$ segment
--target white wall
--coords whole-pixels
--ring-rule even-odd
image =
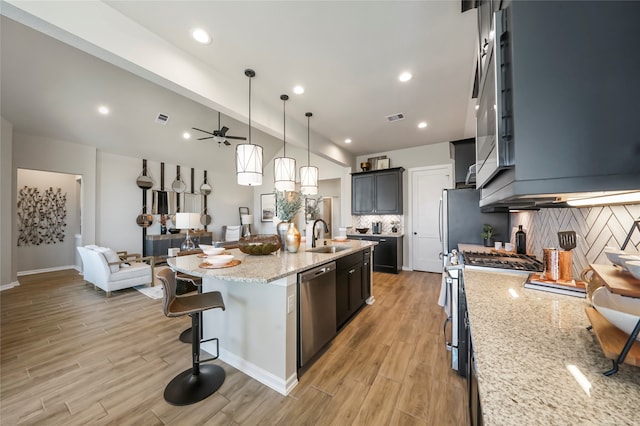
[[[96,151],[94,147],[14,132],[13,137],[13,170],[25,169],[81,175],[83,180],[82,191],[82,222],[83,244],[90,244],[96,242]],[[16,177],[12,183],[13,188],[12,205],[10,220],[13,228],[16,224],[16,198],[15,189],[17,184]],[[48,255],[40,259],[43,263],[30,265],[36,269],[51,267],[46,259]],[[13,242],[12,257],[17,259],[18,254],[17,245]],[[58,266],[75,265],[75,259],[64,265],[54,265]]]
[[[79,201],[76,197],[76,175],[60,173],[45,172],[33,170],[17,169],[17,189],[26,187],[37,188],[42,196],[49,187],[56,191],[59,187],[66,198],[65,206],[66,214],[63,240],[47,244],[35,244],[21,245],[16,247],[17,261],[17,272],[40,270],[64,266],[73,267],[76,261],[75,239],[74,234],[79,231],[80,223],[76,207]]]
[[[13,182],[14,171],[12,167],[13,147],[13,131],[12,124],[0,116],[0,286],[6,286],[16,283],[16,272],[15,257],[11,255],[12,249],[15,244],[15,237],[13,223],[13,210],[15,194],[15,186]]]

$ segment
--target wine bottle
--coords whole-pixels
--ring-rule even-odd
[[[526,234],[523,230],[522,225],[519,225],[519,228],[515,235],[516,251],[517,254],[526,254]]]

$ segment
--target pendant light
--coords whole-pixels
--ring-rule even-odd
[[[310,165],[310,118],[312,115],[311,111],[304,114],[307,118],[308,126],[308,165],[300,168],[301,188],[301,193],[305,195],[316,195],[318,192],[318,168]]]
[[[252,186],[258,186],[262,184],[262,169],[263,147],[251,143],[251,80],[255,75],[255,71],[250,69],[246,69],[245,74],[249,79],[249,136],[248,143],[236,145],[236,164],[237,182],[239,185]]]
[[[284,94],[279,97],[283,102],[283,157],[277,157],[274,161],[274,185],[276,190],[281,191],[295,191],[296,159],[289,157],[286,156],[286,125],[285,102],[289,99],[288,95]]]

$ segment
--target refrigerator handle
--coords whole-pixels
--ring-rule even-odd
[[[442,231],[442,224],[443,220],[442,216],[443,212],[442,206],[443,208],[443,202],[442,198],[440,198],[439,203],[439,216],[438,214],[439,224],[438,228],[439,232],[439,239],[441,243],[443,242]]]

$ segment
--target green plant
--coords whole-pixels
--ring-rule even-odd
[[[303,199],[300,193],[296,191],[275,191],[276,195],[276,214],[279,219],[284,222],[289,222],[295,216],[302,206]]]
[[[484,224],[483,227],[483,232],[479,235],[484,239],[490,239],[497,235],[492,225],[488,224]]]

